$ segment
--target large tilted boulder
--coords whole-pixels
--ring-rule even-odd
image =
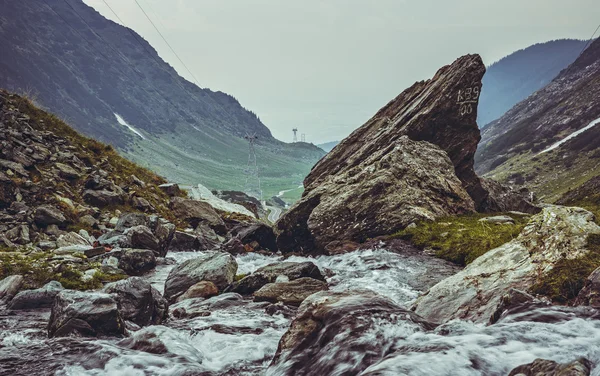
[[[193,285],[201,281],[209,281],[215,284],[218,289],[222,290],[232,283],[237,271],[237,263],[234,257],[228,253],[218,252],[208,252],[198,257],[182,262],[173,268],[169,274],[165,283],[165,298],[171,303],[175,301],[179,295],[183,294]]]
[[[276,235],[275,234],[272,227],[262,223],[253,223],[251,224],[241,224],[233,228],[229,233],[230,236],[239,240],[244,245],[250,245],[257,249],[253,249],[256,251],[261,250],[265,250],[273,252],[277,251]]]
[[[446,153],[432,143],[421,141],[413,141],[406,136],[402,136],[394,142],[374,152],[363,161],[355,166],[328,178],[308,193],[277,223],[278,245],[282,251],[323,252],[330,243],[341,240],[363,241],[376,236],[393,233],[418,220],[431,219],[447,215],[474,212],[475,208],[473,201],[454,172],[454,168]],[[298,232],[298,227],[307,226],[304,231]]]
[[[299,308],[297,316],[281,339],[276,354],[266,374],[271,375],[356,375],[372,364],[382,360],[388,354],[394,343],[404,332],[407,337],[417,331],[430,330],[433,326],[411,312],[399,306],[390,300],[371,291],[351,291],[341,292],[324,291],[315,294],[306,299]],[[393,337],[386,334],[391,325],[395,328]]]
[[[374,117],[355,131],[318,162],[304,181],[305,190],[302,198],[276,223],[277,245],[282,252],[323,252],[331,241],[362,241],[367,238],[390,234],[416,220],[475,211],[498,211],[497,198],[493,201],[473,168],[474,156],[480,136],[476,121],[477,107],[485,67],[479,55],[466,55],[441,68],[432,79],[416,83],[387,104]]]
[[[487,323],[493,317],[498,315],[497,309],[502,303],[502,298],[512,289],[528,292],[550,272],[556,263],[564,258],[575,259],[583,256],[590,252],[586,249],[587,239],[590,234],[600,234],[600,227],[595,223],[593,214],[581,208],[554,206],[545,208],[540,214],[535,215],[517,238],[482,255],[461,271],[431,287],[426,293],[417,300],[413,308],[416,313],[433,322],[445,322],[455,318]]]
[[[287,305],[298,306],[308,297],[315,293],[328,290],[327,284],[328,283],[311,278],[300,278],[292,281],[284,282],[278,282],[266,284],[253,294],[255,301],[265,301],[275,303],[280,302]]]
[[[48,205],[44,205],[38,207],[35,211],[34,216],[34,220],[36,224],[43,227],[54,224],[61,226],[65,224],[67,221],[64,215],[60,210],[53,206]]]
[[[118,303],[122,318],[133,322],[140,326],[155,325],[159,324],[167,317],[168,311],[168,304],[159,291],[152,287],[148,281],[140,277],[131,277],[127,279],[107,284],[104,288],[103,291],[114,296]]]
[[[244,295],[248,295],[253,293],[258,290],[266,284],[275,282],[279,276],[283,276],[289,281],[301,278],[310,278],[321,281],[326,281],[318,267],[313,263],[308,261],[306,262],[282,262],[270,264],[262,267],[258,269],[253,273],[232,284],[228,287],[227,291],[235,292]]]
[[[109,294],[96,292],[85,292],[70,290],[64,290],[57,295],[52,306],[51,314],[48,326],[48,337],[80,336],[87,337],[104,336],[119,336],[124,334],[125,325],[118,308],[117,300]]]
[[[60,282],[55,281],[51,281],[39,289],[27,290],[19,292],[10,302],[7,309],[14,310],[22,310],[46,308],[50,308],[52,305],[56,296],[64,289]]]
[[[531,363],[520,366],[512,370],[509,374],[509,376],[589,376],[592,368],[592,364],[587,358],[581,358],[570,363],[560,364],[552,360],[538,359]]]

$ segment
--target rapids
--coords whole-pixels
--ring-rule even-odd
[[[110,339],[46,338],[46,325],[49,315],[48,310],[11,313],[0,307],[0,375],[54,375],[67,376],[90,375],[140,376],[145,375],[277,375],[277,367],[266,370],[282,336],[288,328],[291,317],[282,313],[268,314],[265,309],[266,304],[246,301],[211,311],[211,316],[169,321],[163,326],[148,327],[137,333],[152,332],[164,345],[164,350],[154,352],[144,351],[129,345],[128,340]],[[512,368],[540,357],[566,363],[584,355],[596,365],[600,364],[600,320],[589,319],[578,310],[546,307],[539,316],[534,313],[509,315],[493,326],[476,325],[469,322],[453,321],[430,332],[415,331],[408,327],[374,323],[373,339],[388,341],[395,351],[364,370],[360,375],[506,375]],[[401,254],[382,250],[363,250],[343,255],[312,258],[292,257],[288,261],[314,261],[327,277],[331,290],[342,290],[356,288],[371,289],[403,306],[409,306],[419,293],[438,281],[456,272],[456,268],[442,261],[425,255],[415,250]],[[168,274],[174,264],[198,255],[198,253],[171,253],[167,256],[173,261],[160,264],[152,275],[146,276],[161,292]],[[237,257],[238,274],[247,274],[262,266],[281,260],[280,257],[250,254]],[[331,351],[323,361],[336,362],[336,346],[334,338]],[[600,376],[600,367],[596,366],[592,374]]]

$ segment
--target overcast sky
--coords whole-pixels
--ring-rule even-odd
[[[200,86],[229,93],[237,98],[243,106],[255,112],[278,139],[291,142],[293,126],[306,134],[307,141],[318,143],[343,138],[373,115],[377,110],[415,81],[429,78],[440,67],[467,53],[479,53],[488,65],[510,53],[535,43],[562,38],[588,39],[600,21],[600,6],[597,0],[304,0],[138,0],[197,79]],[[156,32],[133,0],[105,0],[126,24],[147,39],[168,62],[184,77],[193,80]],[[108,18],[118,22],[101,0],[83,0]]]

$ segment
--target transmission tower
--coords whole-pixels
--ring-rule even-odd
[[[248,162],[247,167],[245,171],[246,175],[245,189],[245,193],[249,195],[257,198],[262,201],[262,192],[259,172],[255,150],[254,144],[258,138],[255,134],[251,135],[247,134],[244,138],[248,141],[249,145],[249,151]]]
[[[292,130],[294,134],[293,139],[294,144],[296,141],[297,143],[297,133],[298,129],[297,128],[293,128]]]
[[[302,142],[306,142],[306,136],[303,132],[301,135],[301,140]]]

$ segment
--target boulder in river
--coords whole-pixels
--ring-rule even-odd
[[[188,288],[185,293],[181,295],[177,298],[177,302],[187,299],[196,298],[209,298],[218,295],[219,291],[215,284],[209,281],[201,281]]]
[[[212,311],[230,308],[247,304],[241,295],[234,293],[226,293],[206,299],[202,298],[193,298],[182,300],[179,302],[170,306],[170,312],[173,317],[180,319],[187,318],[191,318],[211,315]]]
[[[509,376],[589,376],[591,372],[592,366],[591,362],[585,358],[581,358],[569,363],[561,364],[551,360],[537,359],[533,362],[528,364],[522,365],[512,370],[509,374]]]
[[[146,249],[124,249],[116,252],[119,254],[118,261],[118,267],[130,275],[140,275],[150,271],[156,267],[156,258],[154,251]]]
[[[126,230],[124,234],[128,237],[128,242],[132,248],[143,249],[149,249],[155,252],[156,255],[159,256],[160,252],[159,242],[152,232],[147,226],[143,225],[137,225]]]
[[[280,341],[277,351],[267,372],[270,375],[356,375],[372,364],[381,360],[393,350],[394,343],[404,332],[407,337],[418,331],[434,329],[433,325],[427,322],[414,313],[399,306],[389,299],[367,290],[338,292],[324,291],[312,295],[301,304],[296,317]],[[390,326],[394,327],[394,340],[387,335]]]
[[[114,295],[119,305],[119,309],[123,319],[131,321],[140,326],[154,325],[159,324],[167,317],[168,304],[159,292],[146,280],[140,277],[131,277],[127,279],[107,284],[102,291]]]
[[[313,294],[328,289],[327,283],[311,278],[300,278],[287,282],[278,282],[266,284],[253,294],[255,301],[266,301],[274,303],[280,302],[284,304],[299,306],[307,297]]]
[[[173,302],[193,285],[201,281],[208,281],[213,282],[220,291],[232,283],[237,271],[237,263],[234,257],[228,253],[218,252],[207,252],[196,258],[184,261],[173,268],[169,274],[165,283],[165,297],[169,302]]]
[[[552,206],[543,209],[541,213],[534,216],[517,238],[488,252],[476,259],[463,270],[433,286],[415,302],[414,309],[416,313],[433,322],[445,322],[456,318],[486,323],[492,318],[500,305],[502,297],[512,289],[528,292],[550,272],[557,263],[564,259],[576,259],[589,253],[586,247],[589,234],[600,234],[600,227],[595,223],[593,214],[583,208]]]
[[[64,289],[60,282],[52,281],[38,289],[21,291],[13,298],[8,306],[8,309],[13,310],[22,310],[46,308],[50,308],[52,305],[56,296]]]
[[[117,300],[109,294],[97,292],[86,292],[70,290],[62,290],[56,297],[52,306],[51,314],[48,326],[48,337],[81,336],[119,336],[124,334],[125,325],[118,308]]]
[[[279,276],[285,276],[290,281],[300,278],[307,277],[322,281],[326,281],[318,267],[313,263],[308,261],[306,262],[282,262],[270,264],[262,267],[258,269],[253,273],[235,282],[227,288],[227,291],[235,292],[244,295],[249,295],[256,291],[266,284],[275,282]]]

